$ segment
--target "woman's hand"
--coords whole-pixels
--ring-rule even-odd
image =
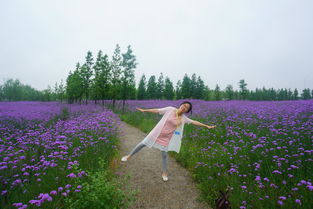
[[[135,107],[137,108],[136,109],[142,112],[145,112],[145,110],[140,108]]]
[[[207,125],[208,130],[209,129],[217,127],[215,126],[211,126]]]

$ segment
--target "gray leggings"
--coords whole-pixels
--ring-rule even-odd
[[[168,153],[165,151],[161,151],[162,159],[162,168],[165,173],[167,170],[167,165]],[[129,155],[133,155],[143,148],[143,147],[147,146],[141,142],[137,144],[135,148],[133,148],[133,149],[130,153]]]

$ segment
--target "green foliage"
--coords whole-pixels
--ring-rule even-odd
[[[138,100],[142,100],[146,98],[146,78],[144,74],[143,74],[140,80],[138,88],[137,97]]]
[[[161,72],[159,77],[158,80],[156,87],[157,89],[156,93],[156,97],[160,99],[163,99],[164,95],[164,90],[165,86],[163,73]]]
[[[156,99],[157,97],[157,86],[156,79],[155,75],[154,75],[150,76],[150,77],[148,81],[147,88],[146,94],[147,92],[146,97],[148,99]]]
[[[88,181],[83,182],[79,179],[75,179],[76,181],[74,185],[76,189],[78,185],[82,185],[82,190],[72,195],[67,197],[65,200],[64,208],[75,209],[85,209],[89,208],[98,209],[113,209],[128,208],[131,203],[135,200],[136,191],[122,189],[128,185],[129,175],[128,175],[123,178],[117,179],[110,170],[107,170],[106,162],[103,158],[99,158],[99,170],[96,172],[88,172]],[[75,166],[72,170],[79,172],[80,170]]]
[[[152,128],[156,125],[156,121],[161,118],[158,115],[151,113],[133,112],[129,112],[121,113],[121,111],[119,116],[121,120],[126,122],[138,128],[144,132],[147,133],[152,130]]]
[[[168,100],[170,100],[174,99],[174,89],[173,84],[170,80],[169,77],[166,76],[165,82],[164,93],[164,98]]]

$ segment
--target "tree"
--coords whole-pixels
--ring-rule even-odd
[[[195,96],[195,98],[200,99],[204,99],[204,83],[200,76],[198,76],[196,84],[196,90],[194,94]]]
[[[79,71],[80,67],[80,65],[81,64],[77,63],[76,68],[73,73],[70,71],[68,76],[66,80],[66,93],[68,101],[70,104],[78,101],[79,100],[81,104],[82,97],[84,93],[84,91],[82,87],[83,85],[83,79]]]
[[[61,79],[61,81],[59,85],[59,89],[58,87],[59,91],[58,94],[59,92],[59,98],[61,102],[61,104],[63,100],[65,95],[65,88],[63,82],[64,84],[63,79]]]
[[[294,100],[298,100],[298,92],[297,88],[295,88],[294,93]]]
[[[304,88],[306,89],[303,89],[301,97],[305,100],[311,99],[310,91],[309,87],[308,89]]]
[[[219,88],[218,84],[216,84],[216,87],[214,91],[215,100],[219,101],[220,99],[221,101],[221,97],[220,86]]]
[[[146,78],[144,74],[143,74],[140,80],[138,88],[137,98],[138,100],[142,100],[146,98]]]
[[[206,84],[203,91],[204,97],[203,95],[203,99],[207,101],[210,100],[210,90]]]
[[[181,87],[181,96],[183,99],[188,98],[192,97],[191,96],[191,90],[190,85],[191,81],[187,74],[185,74],[183,80]]]
[[[123,112],[124,110],[125,104],[125,100],[129,98],[133,95],[135,95],[135,90],[136,92],[135,85],[135,77],[134,70],[136,67],[138,63],[136,63],[136,58],[134,54],[133,56],[133,52],[130,45],[129,45],[125,54],[122,54],[123,59],[122,62],[122,68],[123,66],[121,82],[122,87],[121,91],[122,89],[121,95],[122,93],[123,107]]]
[[[167,76],[166,75],[165,81],[164,96],[164,98],[168,100],[172,100],[174,97],[174,89],[173,84]]]
[[[182,89],[181,91],[182,87],[182,84],[180,80],[178,80],[176,86],[175,94],[176,96],[175,95],[176,100],[177,100],[181,99],[182,95]]]
[[[239,83],[240,93],[243,100],[244,98],[244,101],[247,97],[247,87],[246,89],[247,84],[245,83],[244,79],[240,80]]]
[[[117,43],[115,48],[111,63],[112,79],[111,81],[112,85],[111,92],[113,107],[113,111],[114,111],[116,99],[118,98],[118,95],[121,88],[121,76],[122,68],[121,70],[122,62],[122,58],[120,52],[120,47]]]
[[[163,73],[161,72],[159,77],[158,80],[157,85],[156,98],[161,99],[163,99],[164,89],[165,86],[164,81]]]
[[[233,98],[233,93],[234,95],[233,90],[233,89],[232,85],[227,85],[225,92],[226,94],[226,98],[228,98],[228,100],[232,100]]]
[[[90,79],[93,74],[92,70],[93,60],[92,53],[89,51],[87,52],[86,61],[80,69],[80,73],[83,80],[83,91],[85,96],[86,102],[86,104],[88,104],[89,94],[90,89],[91,79]]]
[[[147,86],[147,99],[156,99],[157,97],[157,92],[156,94],[157,89],[157,85],[155,75],[153,75],[149,78]]]
[[[92,80],[92,84],[91,91],[92,97],[94,100],[96,105],[98,99],[99,100],[102,99],[102,93],[104,86],[103,84],[107,81],[103,80],[103,76],[102,78],[103,72],[103,54],[101,50],[99,50],[97,56],[96,61],[93,67],[94,73],[94,79]]]
[[[190,91],[190,93],[189,97],[192,98],[197,98],[197,84],[196,75],[197,74],[193,73],[191,78],[189,87]]]

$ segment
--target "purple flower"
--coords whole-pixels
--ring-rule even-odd
[[[41,205],[41,201],[39,200],[30,200],[29,203],[31,204],[35,204],[36,206],[40,206]]]
[[[282,174],[280,171],[276,170],[275,170],[271,173],[275,173]]]
[[[301,205],[301,200],[300,199],[296,199],[295,202]]]
[[[27,208],[27,205],[25,203],[24,205],[18,208],[19,209],[23,209]]]
[[[300,184],[304,184],[308,183],[304,180],[299,181],[302,183]]]
[[[313,191],[313,186],[312,185],[308,185],[307,188],[311,191]]]
[[[19,207],[23,206],[23,204],[21,203],[13,203],[12,206]]]
[[[49,193],[52,195],[56,195],[57,193],[57,191],[53,190]]]
[[[69,173],[71,174],[67,175],[67,177],[74,178],[76,178],[76,175],[73,173]]]
[[[266,176],[264,179],[263,177],[263,180],[269,182],[269,180]]]
[[[282,196],[280,196],[279,199],[284,200],[286,200],[286,197]]]
[[[276,201],[281,205],[283,205],[283,202],[280,200]]]
[[[262,180],[261,179],[261,177],[260,176],[256,176],[255,180],[258,181]]]
[[[48,195],[50,194],[46,193],[42,194],[44,193],[39,193],[41,194],[37,197],[41,199],[41,202],[44,202],[45,200],[52,201],[52,197]]]

